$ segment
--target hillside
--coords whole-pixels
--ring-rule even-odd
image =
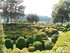
[[[39,16],[39,20],[42,22],[49,22],[47,23],[51,22],[52,18],[51,18],[47,16]]]

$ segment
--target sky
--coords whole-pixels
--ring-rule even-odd
[[[27,6],[25,8],[25,12],[24,10],[25,14],[35,14],[43,16],[47,16],[51,17],[52,9],[53,9],[53,5],[58,3],[60,1],[58,0],[24,0],[24,4],[22,5]]]

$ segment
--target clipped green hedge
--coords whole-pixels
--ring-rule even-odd
[[[58,34],[54,34],[53,36],[52,34],[51,40],[53,43],[57,43],[56,42],[58,38]]]
[[[36,41],[33,43],[33,47],[34,46],[36,50],[42,50],[42,43],[40,41]]]
[[[5,45],[8,50],[10,48],[13,49],[13,41],[10,39],[6,39],[5,41]]]
[[[64,53],[62,52],[66,53],[70,53],[70,31],[62,34],[60,34],[60,35],[54,47],[53,46],[53,50],[57,51],[55,52]]]
[[[19,37],[16,41],[16,47],[20,49],[24,48],[25,46],[26,48],[26,43],[24,37]]]
[[[41,43],[43,39],[41,35],[36,34],[34,37],[35,41],[40,41]]]
[[[34,39],[31,35],[30,37],[28,37],[26,41],[27,45],[27,47],[31,45],[32,43],[33,45]]]
[[[51,42],[45,42],[44,45],[46,50],[51,50],[53,46],[53,43]]]
[[[28,49],[29,52],[34,52],[35,51],[35,47],[34,46],[30,46]]]
[[[48,37],[45,32],[40,32],[40,30],[37,34],[41,36],[42,36],[43,40],[49,39],[48,38]]]

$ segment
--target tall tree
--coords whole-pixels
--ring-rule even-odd
[[[23,15],[24,15],[24,8],[26,8],[22,5],[24,7],[20,8],[20,7],[23,2],[23,0],[3,0],[3,10],[2,8],[3,12],[3,16],[7,17],[5,16],[7,16],[8,20],[7,18],[8,21],[10,16],[11,20],[11,24],[12,23],[12,19],[15,19],[16,20],[18,16]]]
[[[30,23],[36,22],[36,24],[39,20],[39,17],[35,14],[28,14],[26,17],[27,21],[32,22]]]
[[[66,1],[62,1],[64,2],[61,2],[57,4],[54,5],[54,8],[52,14],[53,22],[56,23],[60,22],[63,23],[65,21],[63,20],[69,21],[68,11],[69,10],[65,9],[65,5]]]

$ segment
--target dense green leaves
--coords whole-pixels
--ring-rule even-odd
[[[42,50],[42,43],[39,41],[37,41],[33,43],[33,47],[34,46],[36,50]]]
[[[36,24],[39,20],[39,17],[37,15],[33,14],[30,14],[26,16],[27,21],[32,22],[30,23],[36,22]]]
[[[26,43],[24,38],[23,37],[19,37],[16,41],[16,47],[20,49],[24,48],[25,46],[26,48]]]
[[[58,38],[58,34],[54,34],[51,38],[51,40],[53,43],[57,43],[56,42]]]
[[[13,41],[10,39],[6,39],[5,42],[5,43],[6,48],[10,49],[9,48],[13,49]]]
[[[56,43],[53,48],[53,50],[56,50],[57,52],[64,53],[62,52],[67,53],[70,51],[70,46],[69,48],[70,42],[70,31],[62,34],[61,33]]]
[[[35,41],[40,41],[41,43],[43,39],[42,36],[37,34],[37,35],[34,36]]]
[[[63,20],[69,21],[68,10],[64,8],[66,8],[66,6],[64,6],[66,2],[67,1],[62,1],[64,2],[61,2],[57,4],[54,6],[54,10],[52,12],[53,22],[55,23],[59,23],[57,22],[63,23],[65,21]]]

